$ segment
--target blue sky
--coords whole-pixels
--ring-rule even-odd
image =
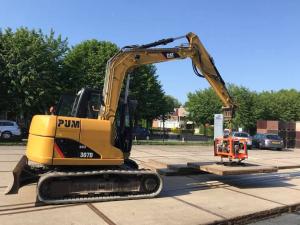
[[[139,44],[151,42],[158,39],[183,35],[191,31],[198,35],[214,59],[217,67],[226,82],[242,85],[256,91],[271,90],[278,90],[284,88],[293,88],[300,90],[300,1],[294,0],[250,0],[246,1],[232,0],[197,0],[191,1],[167,0],[163,1],[157,0],[146,1],[128,0],[111,0],[107,1],[85,0],[52,0],[45,1],[31,0],[23,1],[9,0],[5,1],[0,0],[0,28],[10,27],[14,29],[21,26],[32,28],[41,28],[46,34],[52,27],[56,33],[68,38],[70,44],[74,45],[84,40],[95,38],[99,40],[106,40],[114,42],[120,47],[131,44]],[[190,60],[157,64],[157,73],[166,93],[177,97],[181,102],[185,102],[187,93],[203,88],[208,87],[207,81],[194,76]]]

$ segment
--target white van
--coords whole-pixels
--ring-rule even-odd
[[[20,128],[16,122],[7,120],[0,120],[0,135],[1,139],[8,140],[15,138],[20,138],[21,136],[21,132]]]

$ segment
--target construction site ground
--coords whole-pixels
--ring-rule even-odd
[[[228,224],[237,223],[241,224],[253,222],[263,218],[289,212],[297,211],[300,206],[300,149],[287,149],[282,151],[268,150],[250,150],[248,162],[253,164],[278,167],[278,172],[262,174],[253,174],[221,176],[202,172],[196,173],[169,173],[173,176],[163,176],[164,187],[160,196],[153,199],[147,199],[67,205],[44,205],[36,202],[36,184],[22,187],[17,195],[4,195],[3,193],[11,179],[10,172],[25,151],[25,146],[0,146],[0,198],[0,225],[13,225],[20,224],[25,225],[70,224],[97,224],[122,225],[161,224],[165,225],[172,224]],[[142,168],[147,168],[155,170],[165,168],[180,167],[193,162],[213,163],[220,160],[213,156],[213,146],[178,146],[138,145],[133,147],[132,158],[138,162]]]

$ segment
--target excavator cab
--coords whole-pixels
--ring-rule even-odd
[[[53,114],[58,116],[62,116],[80,118],[97,119],[100,111],[101,105],[104,105],[102,98],[100,90],[89,88],[82,88],[76,95],[68,94],[62,95]],[[132,145],[132,130],[133,122],[132,118],[137,105],[137,101],[128,99],[120,98],[120,99],[116,115],[116,119],[114,123],[115,134],[114,137],[114,146],[122,150],[125,155],[128,160]]]
[[[62,116],[73,117],[84,118],[97,119],[99,110],[102,103],[102,97],[99,90],[94,89],[90,88],[82,88],[76,95],[68,94],[62,95],[53,114],[55,115]]]

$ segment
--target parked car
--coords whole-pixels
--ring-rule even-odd
[[[6,140],[17,139],[21,138],[21,130],[17,123],[13,121],[7,120],[0,120],[0,136],[2,140]]]
[[[150,131],[148,129],[141,127],[134,127],[132,133],[133,140],[134,139],[141,140],[143,139],[147,139],[147,137],[150,137]]]
[[[282,138],[275,134],[261,134],[257,133],[259,134],[254,135],[253,140],[253,146],[260,149],[276,149],[281,150],[284,148],[284,144]]]
[[[247,149],[252,149],[252,138],[248,133],[244,132],[234,132],[233,131],[232,136],[242,140],[245,140],[247,143]]]

